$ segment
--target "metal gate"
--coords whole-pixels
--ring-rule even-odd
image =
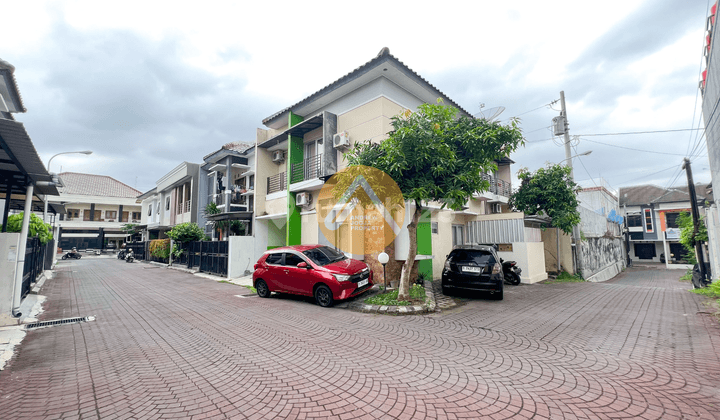
[[[21,297],[23,298],[31,291],[31,286],[43,272],[46,250],[47,245],[41,245],[38,238],[28,238],[25,253],[25,257],[23,271],[23,279],[21,289]]]
[[[228,268],[228,258],[229,242],[225,241],[198,241],[190,243],[188,257],[188,268],[199,267],[199,271],[222,276],[227,276]]]
[[[131,242],[126,244],[126,249],[133,249],[134,258],[137,260],[146,260],[146,242]]]

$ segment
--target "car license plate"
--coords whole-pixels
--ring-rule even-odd
[[[480,267],[468,266],[463,266],[462,269],[463,272],[474,273],[479,273],[481,272],[481,268]]]
[[[357,283],[357,287],[359,288],[364,286],[368,284],[368,280],[366,279],[364,280],[362,280]]]

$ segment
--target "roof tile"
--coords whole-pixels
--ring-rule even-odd
[[[68,172],[58,174],[66,187],[60,189],[60,193],[69,194],[124,198],[135,198],[143,193],[113,178],[108,176]]]

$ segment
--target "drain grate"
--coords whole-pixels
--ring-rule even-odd
[[[50,327],[62,325],[75,324],[77,323],[95,321],[95,316],[88,316],[84,317],[69,318],[57,320],[37,322],[28,324],[27,323],[24,327],[25,330],[37,329]]]

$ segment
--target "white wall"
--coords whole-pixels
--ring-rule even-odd
[[[516,242],[512,244],[513,248],[513,252],[498,252],[498,256],[504,260],[509,261],[516,261],[518,266],[522,269],[521,276],[522,283],[535,283],[544,280],[548,278],[545,268],[545,254],[543,242]]]
[[[246,270],[253,271],[253,267],[259,257],[255,258],[255,244],[256,238],[252,236],[232,236],[228,237],[229,244],[228,273],[228,278],[236,278],[244,276]]]
[[[19,245],[20,233],[0,233],[0,325],[8,325],[9,322],[14,323],[11,313],[15,278],[15,265],[17,261],[17,252]]]

